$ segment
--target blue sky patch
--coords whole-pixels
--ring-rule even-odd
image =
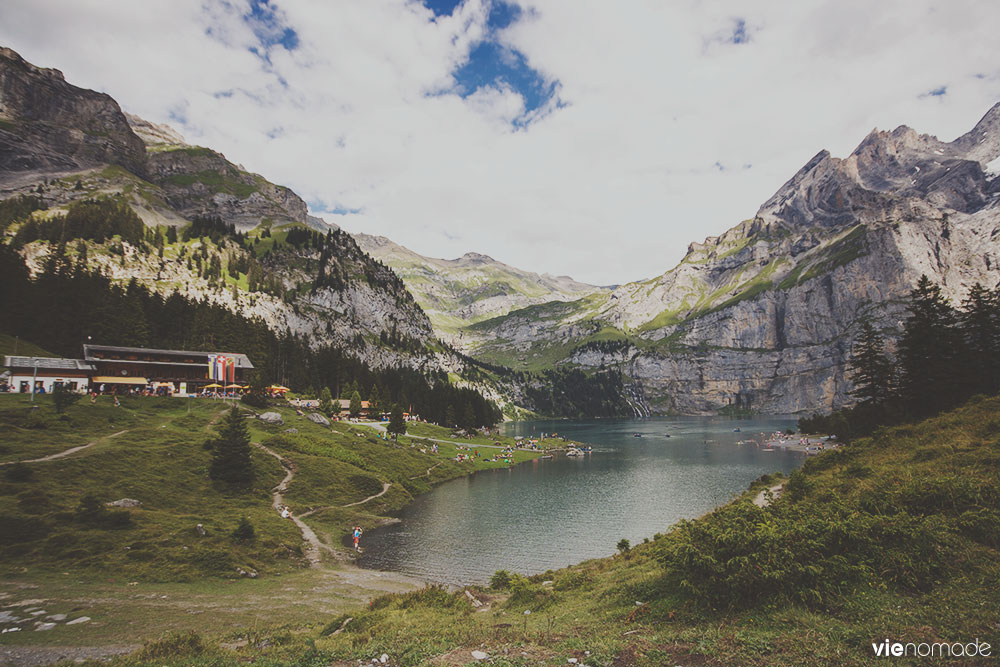
[[[319,200],[307,201],[308,208],[312,213],[325,214],[343,216],[360,214],[363,210],[362,208],[350,208],[337,205],[329,206],[324,202]]]
[[[462,0],[424,0],[423,4],[434,12],[435,17],[446,16],[450,16],[458,6],[462,4]]]
[[[741,44],[749,42],[750,36],[748,33],[745,19],[740,18],[736,19],[730,39],[733,44]]]
[[[524,13],[518,5],[500,0],[490,2],[484,39],[472,47],[467,60],[452,73],[455,84],[453,88],[437,94],[457,94],[464,99],[484,88],[512,89],[522,97],[524,104],[524,114],[513,122],[514,127],[524,127],[534,118],[533,112],[549,104],[557,94],[560,82],[547,80],[542,74],[530,67],[523,54],[500,43],[498,33],[521,19]],[[450,15],[461,3],[454,0],[424,0],[424,4],[434,12],[435,16]]]
[[[295,30],[283,23],[283,18],[269,0],[251,0],[249,13],[243,15],[243,19],[249,26],[260,41],[260,47],[253,47],[249,50],[259,56],[265,58],[267,53],[272,47],[279,46],[289,51],[296,49],[299,44],[299,37]]]
[[[457,91],[464,99],[481,88],[491,86],[499,88],[505,84],[519,93],[524,100],[526,114],[530,113],[547,103],[554,95],[558,87],[557,82],[548,81],[528,65],[523,55],[516,51],[504,47],[494,41],[486,41],[480,43],[471,50],[468,61],[453,73],[457,86]]]

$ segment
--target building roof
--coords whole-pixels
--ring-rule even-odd
[[[34,368],[50,370],[93,371],[96,368],[85,360],[44,357],[7,356],[6,355],[4,365],[9,368]]]
[[[206,363],[208,355],[222,355],[236,360],[236,367],[246,369],[254,369],[253,365],[247,356],[241,353],[217,351],[213,352],[203,351],[192,351],[148,348],[83,344],[84,356],[87,361],[113,361],[125,363],[165,363],[189,365],[203,365],[203,363],[193,364],[182,362],[160,362],[141,360],[117,359],[107,359],[93,353],[98,352],[110,352],[130,354],[150,354],[180,356],[206,356]]]

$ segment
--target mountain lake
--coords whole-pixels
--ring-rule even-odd
[[[774,431],[795,428],[796,418],[766,417],[740,420],[716,417],[677,417],[580,421],[543,421],[506,423],[502,434],[520,437],[553,433],[593,446],[593,452],[577,459],[558,454],[552,459],[536,460],[507,469],[484,471],[442,484],[393,515],[402,521],[366,532],[362,538],[361,567],[401,572],[435,583],[464,585],[486,583],[498,568],[529,575],[616,553],[616,544],[624,537],[634,544],[666,530],[679,520],[696,518],[727,502],[762,474],[778,471],[788,473],[802,465],[805,454],[778,449],[767,453],[755,444]]]

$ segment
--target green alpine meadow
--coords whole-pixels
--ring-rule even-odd
[[[84,3],[11,0],[0,6],[0,665],[521,666],[593,667],[994,664],[1000,654],[1000,50],[1000,7],[985,3],[682,3],[432,0],[326,3],[297,0],[202,0]]]

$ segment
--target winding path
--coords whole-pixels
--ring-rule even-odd
[[[391,483],[387,482],[384,482],[382,491],[378,493],[368,497],[360,501],[344,505],[341,507],[350,507],[360,505],[365,503],[376,498],[380,497],[386,493],[391,486]]]
[[[61,452],[38,458],[15,461],[0,462],[0,466],[12,465],[16,463],[34,463],[50,461],[60,459],[77,453],[93,446],[103,441],[117,437],[135,429],[126,429],[109,435],[98,438],[86,444],[70,448]],[[228,410],[219,411],[205,427],[206,431],[211,432],[211,429]],[[169,418],[161,425],[165,425],[174,419]]]
[[[441,465],[444,461],[439,461],[427,469],[425,473],[408,478],[412,480],[418,479],[422,477],[429,477],[432,470]]]
[[[14,461],[0,462],[0,466],[12,465],[16,463],[35,463],[55,460],[66,457],[93,446],[101,442],[121,435],[132,429],[126,429],[94,440],[84,445],[76,446],[58,453],[53,454],[43,457],[18,461]]]
[[[290,518],[300,530],[307,544],[304,554],[311,567],[319,568],[321,564],[321,553],[325,551],[336,557],[341,557],[338,552],[321,541],[310,527],[299,517],[292,514]],[[277,512],[284,504],[283,494],[287,491],[289,485],[297,469],[294,463],[260,443],[254,442],[252,444],[277,459],[286,471],[286,475],[282,480],[273,490],[273,500],[272,505]]]

